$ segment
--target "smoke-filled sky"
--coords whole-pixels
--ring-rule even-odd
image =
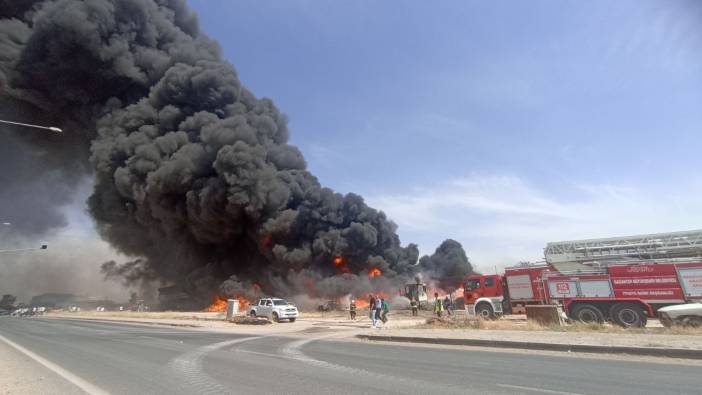
[[[224,58],[236,66],[240,82],[258,97],[270,97],[288,117],[287,129],[274,117],[258,129],[271,134],[274,146],[283,145],[289,129],[290,143],[299,147],[311,173],[336,191],[361,193],[372,207],[382,209],[397,224],[402,243],[417,242],[421,253],[431,253],[447,237],[461,242],[475,266],[484,270],[539,257],[547,241],[700,228],[702,185],[693,174],[699,164],[702,58],[701,8],[691,1],[560,2],[489,2],[352,2],[187,0],[198,15],[200,28],[221,46]],[[88,245],[100,245],[99,261],[127,259],[98,240],[85,206],[74,194],[90,171],[89,152],[67,149],[47,154],[41,148],[52,145],[52,138],[33,134],[20,142],[30,140],[41,163],[66,165],[65,157],[77,159],[62,175],[44,171],[29,194],[20,180],[32,178],[33,166],[17,166],[22,171],[3,173],[9,186],[0,193],[17,231],[29,235],[32,216],[61,229],[55,236],[78,235]],[[158,53],[146,52],[120,59],[121,47],[115,43],[103,55],[114,62],[116,73],[134,83],[116,93],[123,102],[106,105],[110,109],[137,101],[149,86],[158,81],[167,62]],[[144,148],[117,176],[116,190],[104,193],[138,199],[144,180],[140,178],[157,154]],[[147,106],[103,120],[103,125],[142,122],[155,107],[168,117],[169,91],[150,98]],[[50,63],[41,64],[40,47],[24,59],[23,71],[36,76],[46,69],[71,79],[71,69],[63,73]],[[293,149],[268,152],[278,170],[292,171],[303,166]],[[27,32],[17,23],[3,30],[18,37],[0,52],[0,70],[12,57]],[[118,139],[119,129],[104,125],[101,141],[132,156],[130,145]],[[87,106],[69,119],[73,130],[105,114]],[[254,98],[238,96],[239,82],[224,77],[220,99],[230,93],[249,106]],[[201,52],[196,56],[177,54],[186,60],[219,57],[206,39],[195,46]],[[110,151],[93,147],[93,163],[112,171]],[[197,30],[187,13],[179,10],[176,23],[189,36]],[[70,213],[84,213],[63,218],[52,211],[28,210],[48,201]],[[277,250],[282,260],[294,262],[298,241],[286,240],[289,251]],[[162,152],[183,145],[183,134],[156,144]],[[2,137],[4,159],[16,154],[14,138]],[[45,122],[62,119],[60,115],[11,112]],[[142,75],[128,67],[134,60],[158,66]],[[68,95],[67,103],[80,101],[81,92],[48,91],[47,96]],[[22,92],[21,96],[39,107],[58,104]],[[118,233],[106,236],[121,240],[121,249],[143,250]],[[151,208],[163,208],[164,200],[147,202],[148,216],[166,216]],[[202,105],[220,116],[236,114],[237,109],[216,110],[217,102]],[[189,134],[212,121],[205,116],[186,127]],[[79,147],[96,132],[92,130],[71,137]],[[183,38],[169,33],[167,22],[156,29],[179,43]],[[123,85],[124,80],[109,80],[104,92]],[[215,236],[198,233],[197,224],[189,224],[200,241]],[[153,177],[159,187],[170,188],[168,178]],[[116,223],[121,219],[102,217],[98,223]],[[65,266],[79,274],[82,262]],[[278,114],[262,102],[263,113]],[[148,46],[148,30],[138,44]],[[125,215],[144,216],[127,207]],[[290,217],[275,214],[279,225]],[[8,116],[7,106],[1,106],[0,115]],[[170,121],[160,120],[165,133]],[[101,101],[99,92],[89,100]],[[32,84],[49,84],[37,78]]]
[[[0,117],[58,126],[65,131],[61,134],[29,132],[20,126],[4,127],[1,161],[3,188],[0,193],[0,217],[13,224],[11,236],[27,239],[67,230],[66,208],[79,198],[78,187],[86,181],[93,186],[85,203],[98,235],[126,259],[104,261],[101,267],[106,277],[145,289],[172,284],[191,296],[192,307],[206,306],[216,294],[226,297],[282,293],[326,298],[394,289],[415,277],[419,252],[416,244],[400,242],[396,225],[384,213],[367,205],[360,194],[336,192],[323,185],[308,169],[302,152],[289,142],[287,118],[270,98],[261,97],[244,86],[232,64],[223,59],[219,44],[201,31],[198,19],[183,0],[37,0],[22,2],[0,1]],[[451,253],[436,257],[431,272],[435,280],[449,274],[442,268],[454,267],[464,274],[472,271],[463,254],[459,243],[449,246]],[[67,270],[56,273],[63,282],[72,275]],[[31,273],[32,265],[18,265]]]
[[[529,1],[453,1],[431,2],[415,1],[353,2],[188,0],[202,21],[202,28],[221,43],[225,56],[237,65],[241,78],[252,90],[273,98],[289,116],[292,141],[302,149],[312,171],[326,184],[343,191],[358,191],[397,222],[402,239],[417,242],[422,253],[431,252],[446,236],[460,240],[474,264],[485,270],[527,259],[539,259],[547,241],[702,228],[702,184],[693,172],[702,165],[699,152],[702,140],[702,7],[696,1]]]

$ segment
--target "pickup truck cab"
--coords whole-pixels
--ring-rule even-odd
[[[289,320],[290,322],[294,322],[299,315],[297,308],[285,300],[277,298],[261,298],[257,303],[250,306],[249,309],[249,315],[252,317],[265,317],[272,321],[279,322],[285,319]]]

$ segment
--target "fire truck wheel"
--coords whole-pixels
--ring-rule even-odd
[[[280,319],[277,313],[275,312],[272,313],[272,318],[274,322],[280,322]]]
[[[616,303],[611,309],[611,317],[615,324],[625,328],[632,327],[638,328],[646,326],[647,321],[647,317],[639,305],[632,303]]]
[[[575,321],[588,324],[591,323],[600,323],[600,324],[604,322],[604,316],[602,312],[596,306],[588,304],[579,304],[571,308],[571,318]]]
[[[483,319],[490,320],[491,320],[495,319],[495,315],[493,309],[489,304],[485,303],[481,303],[476,306],[476,307],[475,311],[477,316]]]

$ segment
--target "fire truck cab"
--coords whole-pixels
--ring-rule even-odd
[[[466,308],[469,309],[468,314],[476,315],[486,319],[491,319],[505,312],[504,305],[506,288],[504,284],[504,277],[500,275],[470,275],[467,279],[464,285],[464,297]]]

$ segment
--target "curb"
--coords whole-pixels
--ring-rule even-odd
[[[396,336],[368,335],[356,335],[356,338],[374,341],[399,342],[431,344],[473,346],[501,348],[570,352],[599,353],[614,354],[625,354],[643,356],[649,356],[690,359],[702,359],[702,350],[666,348],[586,345],[530,342],[509,341],[474,339],[440,338]]]
[[[201,328],[202,326],[190,324],[169,323],[149,321],[123,321],[114,319],[92,318],[68,317],[41,317],[47,319],[53,319],[70,320],[86,322],[105,322],[123,324],[149,325],[154,326],[167,326],[174,327],[197,328]]]

